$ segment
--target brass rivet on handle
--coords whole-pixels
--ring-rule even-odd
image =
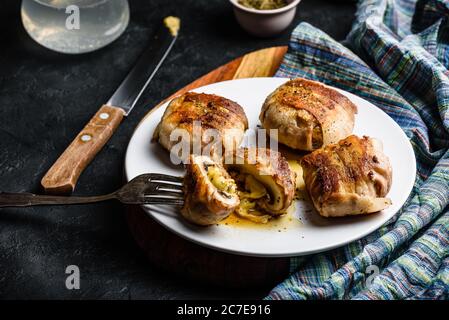
[[[109,118],[109,114],[104,112],[105,113],[102,113],[98,116],[102,119],[105,120]]]
[[[87,142],[91,140],[92,138],[92,136],[88,134],[85,134],[81,136],[81,140],[84,142]]]

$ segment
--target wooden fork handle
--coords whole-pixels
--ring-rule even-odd
[[[70,194],[74,189],[78,179],[83,170],[85,169],[94,157],[102,148],[107,142],[113,134],[121,122],[124,116],[124,112],[121,108],[103,105],[99,110],[77,136],[49,170],[40,182],[47,193],[54,194]]]

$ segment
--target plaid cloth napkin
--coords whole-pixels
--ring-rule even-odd
[[[417,179],[408,201],[396,216],[378,230],[362,239],[328,252],[291,259],[291,276],[272,290],[266,299],[449,299],[449,70],[449,2],[433,0],[364,0],[359,3],[355,23],[343,46],[321,31],[306,23],[301,23],[293,32],[288,52],[277,74],[280,77],[303,77],[320,81],[356,94],[371,102],[383,110],[401,126],[412,143],[418,163]]]

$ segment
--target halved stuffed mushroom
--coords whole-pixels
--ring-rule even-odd
[[[226,218],[239,205],[240,201],[238,196],[236,183],[226,171],[221,164],[213,160],[209,156],[195,155],[190,155],[189,162],[186,166],[186,174],[184,178],[184,196],[185,194],[184,204],[181,210],[181,214],[189,221],[196,224],[205,226],[217,223]]]
[[[229,172],[236,182],[239,190],[240,203],[237,207],[235,211],[238,215],[258,223],[266,223],[271,217],[281,215],[285,213],[292,203],[295,191],[295,174],[291,171],[287,161],[279,152],[263,148],[241,148],[234,153],[230,159],[229,155],[225,160],[225,165]]]

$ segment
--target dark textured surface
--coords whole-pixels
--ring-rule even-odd
[[[348,31],[352,22],[355,6],[342,1],[304,0],[299,6],[295,21],[287,32],[277,38],[267,39],[252,38],[241,31],[234,19],[230,5],[226,0],[203,0],[131,0],[131,22],[124,34],[110,46],[93,53],[76,56],[66,56],[51,52],[34,43],[25,32],[20,21],[20,0],[2,0],[0,6],[0,36],[1,40],[0,61],[0,190],[40,192],[39,181],[46,171],[94,113],[116,88],[144,47],[156,24],[166,15],[175,13],[181,17],[183,23],[182,34],[172,52],[131,115],[124,122],[110,141],[81,177],[75,193],[79,195],[108,193],[121,185],[123,160],[127,143],[137,123],[147,111],[146,105],[152,105],[206,72],[247,52],[265,47],[287,44],[290,31],[299,22],[306,21],[324,30],[337,39],[343,39]],[[0,297],[11,299],[22,298],[165,299],[216,298],[262,298],[269,288],[235,292],[218,288],[197,286],[153,268],[137,248],[127,229],[121,205],[113,202],[79,207],[62,207],[0,210]],[[72,264],[79,265],[81,272],[81,289],[69,291],[65,287],[65,267]]]

